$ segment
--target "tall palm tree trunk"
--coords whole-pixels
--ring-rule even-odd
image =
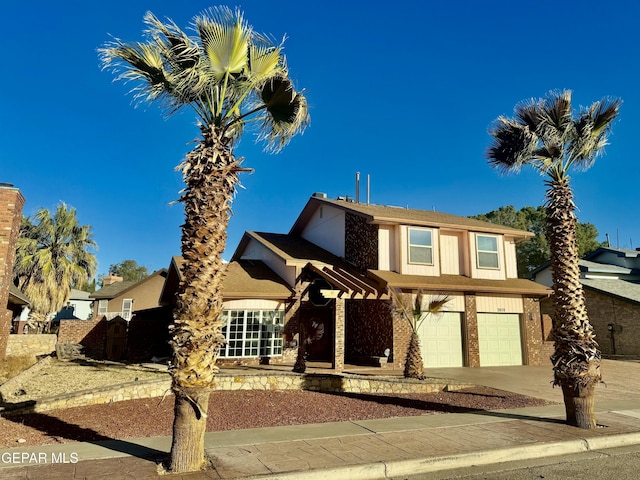
[[[187,185],[181,198],[185,206],[186,221],[182,228],[182,253],[184,257],[183,278],[174,315],[171,344],[174,351],[174,360],[172,366],[172,389],[175,394],[175,415],[169,469],[176,473],[198,470],[204,466],[204,444],[209,396],[218,369],[215,364],[220,349],[225,341],[222,331],[223,323],[221,319],[223,304],[221,285],[227,268],[221,258],[225,248],[231,203],[238,180],[239,162],[235,160],[231,150],[231,140],[224,137],[221,127],[201,127],[203,138],[198,146],[188,154],[181,167]]]
[[[553,274],[554,304],[555,311],[554,326],[555,351],[551,358],[554,370],[554,384],[562,387],[568,424],[584,428],[595,428],[594,394],[596,385],[601,381],[600,366],[601,355],[590,323],[588,319],[582,285],[580,280],[579,261],[576,243],[576,226],[575,205],[568,177],[546,181],[548,189],[546,193],[547,235],[552,255],[551,264]]]

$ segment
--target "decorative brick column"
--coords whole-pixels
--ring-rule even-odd
[[[334,310],[335,318],[335,337],[334,358],[332,363],[332,367],[338,374],[344,370],[345,344],[345,300],[342,298],[336,298]]]
[[[550,362],[546,355],[544,355],[543,348],[544,339],[543,334],[542,319],[540,309],[540,303],[538,298],[528,297],[523,297],[523,303],[524,307],[522,324],[523,322],[524,344],[523,359],[525,365],[548,365]]]
[[[477,317],[476,296],[472,294],[465,294],[465,310],[464,329],[466,349],[465,354],[467,367],[479,367],[480,365],[479,347],[478,328]]]
[[[13,266],[15,259],[15,252],[22,216],[22,209],[26,201],[18,189],[9,184],[0,183],[0,360],[5,360],[8,337],[11,330],[12,312],[7,309],[10,285],[13,279]]]

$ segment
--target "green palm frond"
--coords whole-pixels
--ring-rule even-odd
[[[249,51],[249,46],[252,34],[252,29],[244,20],[242,14],[239,10],[233,12],[227,7],[210,8],[194,20],[201,40],[202,47],[208,62],[208,66],[217,81],[221,81],[231,74],[238,74],[244,72],[247,67]]]
[[[39,210],[32,218],[23,218],[20,235],[17,244],[14,274],[19,288],[30,300],[32,310],[44,316],[57,311],[68,301],[71,289],[84,283],[95,275],[97,263],[95,257],[88,249],[97,248],[88,225],[79,226],[75,209],[68,209],[64,203],[59,205],[53,217],[47,209]]]
[[[184,106],[193,107],[203,125],[221,127],[228,138],[240,138],[245,126],[257,125],[258,139],[265,142],[267,150],[278,151],[295,135],[303,132],[309,122],[308,104],[304,95],[294,89],[288,75],[282,41],[279,45],[266,36],[255,32],[246,22],[239,10],[233,11],[227,7],[213,7],[194,18],[194,30],[197,35],[192,37],[186,34],[171,21],[161,21],[149,11],[144,18],[147,27],[145,34],[147,41],[128,44],[116,39],[99,50],[102,66],[117,72],[117,79],[136,83],[131,92],[139,102],[159,103],[170,116]]]
[[[617,99],[607,99],[595,103],[587,109],[583,109],[578,117],[574,118],[571,102],[571,90],[549,92],[545,98],[538,100],[528,100],[516,105],[514,118],[498,117],[489,132],[493,139],[487,151],[486,156],[491,166],[510,172],[517,172],[525,165],[530,165],[542,174],[548,174],[553,180],[565,177],[572,166],[583,169],[589,168],[607,143],[607,134],[611,123],[618,113],[621,102]]]

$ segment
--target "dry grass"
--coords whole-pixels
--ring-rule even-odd
[[[35,355],[24,355],[20,356],[10,356],[0,362],[0,384],[1,384],[32,366],[37,362]]]

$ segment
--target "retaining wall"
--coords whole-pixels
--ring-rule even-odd
[[[40,355],[47,355],[55,352],[57,339],[57,335],[53,334],[10,334],[7,343],[7,356]]]
[[[472,386],[467,384],[430,383],[394,377],[366,377],[355,375],[309,374],[279,373],[275,374],[241,375],[221,374],[216,377],[213,391],[262,390],[304,390],[330,392],[393,394],[429,393],[445,390],[455,390]],[[0,407],[0,414],[12,414],[38,412],[81,406],[110,403],[120,401],[141,398],[150,398],[171,394],[171,380],[167,374],[167,379],[131,382],[115,386],[72,393],[20,403],[4,404],[4,412]]]

